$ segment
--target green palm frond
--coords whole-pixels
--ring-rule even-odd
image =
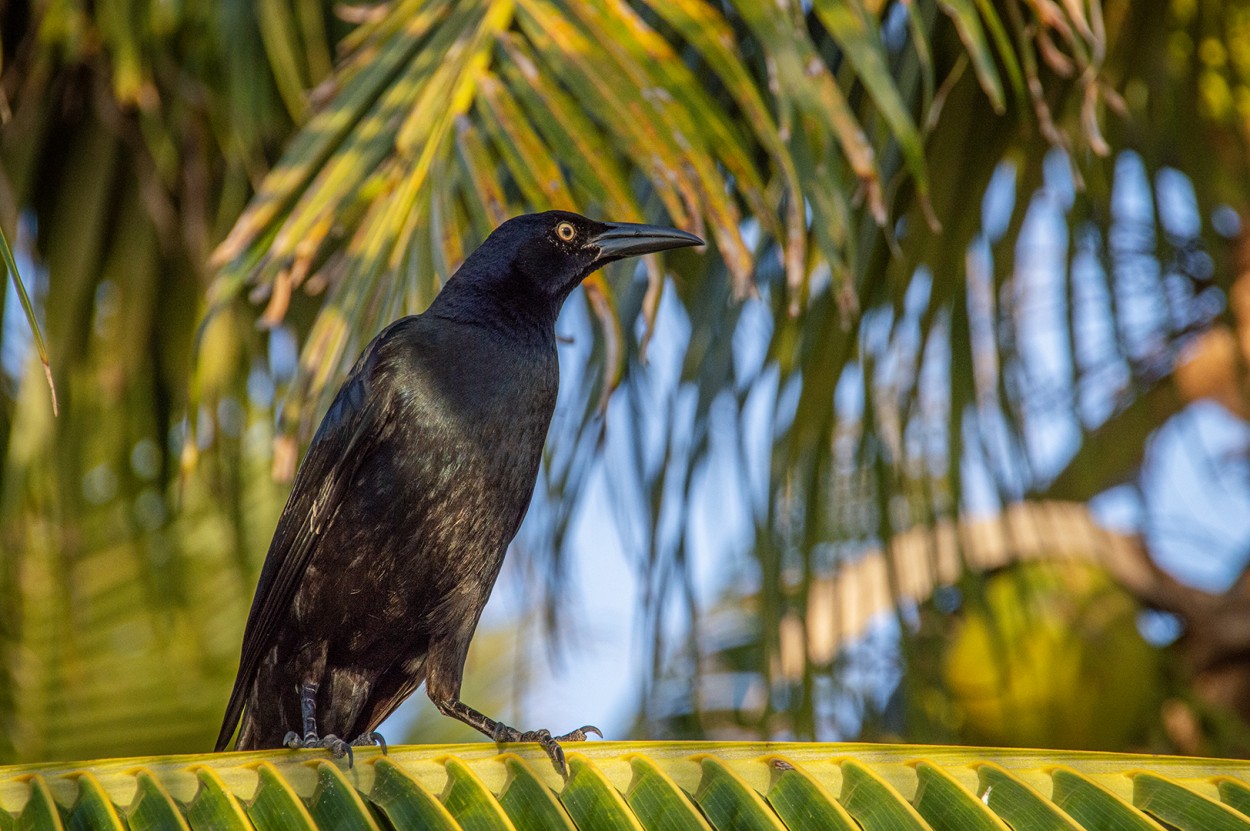
[[[465,254],[498,222],[515,212],[561,207],[632,220],[662,211],[671,222],[710,236],[738,299],[753,293],[758,262],[775,255],[783,266],[786,306],[795,314],[806,308],[813,274],[833,273],[837,293],[851,274],[858,283],[856,214],[862,202],[874,227],[890,222],[901,173],[929,221],[930,180],[920,125],[929,123],[934,73],[950,71],[932,60],[937,23],[927,11],[907,30],[899,16],[890,24],[906,45],[887,48],[876,12],[861,4],[816,3],[812,11],[748,1],[724,9],[696,0],[631,5],[620,0],[565,4],[544,0],[480,0],[463,3],[405,0],[360,28],[335,80],[335,93],[292,143],[215,256],[223,271],[214,292],[220,302],[249,284],[272,301],[267,323],[280,321],[294,286],[331,286],[302,354],[304,381],[287,396],[289,406],[320,395],[365,336],[396,314],[422,309]],[[942,4],[972,51],[979,79],[1001,111],[1006,94],[984,31],[993,31],[1013,89],[1022,95],[1021,72],[996,11],[988,4]],[[641,311],[648,326],[653,318],[663,271],[649,262],[650,298]],[[1021,34],[1049,31],[1050,23],[1019,21]],[[619,339],[622,322],[598,315]],[[748,218],[761,234],[744,234]]]
[[[1143,829],[1175,828],[1208,831],[1250,828],[1250,765],[1244,762],[1171,757],[908,745],[653,743],[592,743],[569,753],[570,778],[562,781],[541,751],[525,748],[503,753],[490,746],[451,745],[359,751],[351,769],[313,752],[275,752],[108,760],[84,766],[33,766],[0,769],[0,828],[229,828],[634,829],[916,829]]]
[[[234,667],[246,601],[282,495],[268,480],[272,410],[249,402],[245,382],[255,336],[248,323],[224,314],[205,329],[200,343],[211,351],[196,379],[200,394],[213,399],[198,436],[213,435],[211,459],[182,478],[182,460],[211,446],[180,443],[209,254],[267,166],[266,157],[303,107],[302,90],[323,80],[332,52],[324,0],[277,0],[255,4],[198,0],[157,4],[127,1],[102,3],[50,2],[4,4],[0,11],[6,54],[0,81],[0,212],[7,228],[20,216],[40,296],[31,298],[44,324],[46,352],[36,330],[35,350],[51,367],[62,413],[52,421],[40,373],[24,373],[20,388],[6,374],[1,387],[3,476],[0,480],[0,690],[0,760],[197,748],[208,741]],[[15,329],[3,344],[7,359],[25,338]],[[259,443],[248,442],[248,427],[264,434]]]

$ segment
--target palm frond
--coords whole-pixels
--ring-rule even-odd
[[[313,752],[268,751],[259,753],[106,760],[84,766],[34,766],[0,769],[0,821],[5,827],[98,829],[128,827],[244,828],[259,827],[339,828],[343,827],[502,828],[614,828],[905,829],[1102,828],[1108,820],[1123,828],[1244,828],[1250,770],[1244,762],[1174,757],[908,745],[825,744],[593,743],[571,752],[569,779],[560,780],[540,751],[528,747],[502,753],[490,746],[458,745],[394,748],[389,755],[363,749],[348,769]]]
[[[13,285],[30,329],[36,354],[43,368],[51,396],[51,405],[54,416],[58,411],[55,382],[54,384],[47,348],[35,309],[18,268],[7,238],[0,227],[0,262],[3,266]]]
[[[839,282],[850,272],[856,245],[848,225],[861,196],[876,226],[888,220],[884,183],[903,161],[921,205],[927,205],[929,184],[914,90],[901,90],[891,72],[901,60],[915,76],[933,74],[927,42],[891,55],[881,38],[877,16],[857,3],[844,8],[821,2],[806,19],[797,7],[780,14],[761,3],[743,3],[724,11],[696,1],[634,6],[615,0],[563,5],[545,0],[461,4],[453,16],[445,3],[397,3],[354,35],[372,48],[354,52],[339,71],[337,93],[300,133],[215,256],[222,269],[216,295],[223,300],[250,283],[263,296],[320,275],[332,285],[321,315],[348,321],[349,337],[326,342],[324,330],[309,338],[301,361],[306,378],[344,365],[361,335],[379,327],[389,310],[423,307],[467,247],[506,214],[558,206],[638,220],[648,199],[678,225],[711,234],[739,299],[752,293],[757,259],[775,253],[784,265],[792,313],[804,308],[811,274],[830,269]],[[1003,96],[977,13],[957,3],[946,8],[969,37],[983,81],[1001,107]],[[839,72],[807,32],[814,26],[852,70]],[[291,399],[325,395],[324,376],[298,386]],[[748,245],[743,228],[748,216],[765,236]],[[866,103],[853,107],[848,94],[860,82],[869,93]],[[656,263],[648,263],[652,286],[658,286]],[[987,6],[993,32],[1002,27]]]
[[[194,382],[212,403],[199,423],[201,444],[182,445],[197,319],[202,310],[208,250],[238,213],[274,142],[291,127],[284,101],[298,111],[304,87],[321,81],[332,50],[321,0],[242,4],[193,1],[180,3],[8,4],[0,12],[7,54],[0,81],[4,117],[0,132],[0,192],[6,221],[19,214],[32,233],[26,249],[38,291],[27,313],[45,321],[46,351],[36,329],[35,348],[55,378],[62,416],[51,421],[39,373],[24,373],[15,385],[7,361],[0,397],[4,411],[0,591],[5,620],[0,662],[5,703],[0,714],[0,759],[49,758],[108,752],[185,748],[206,741],[231,674],[246,592],[255,581],[255,554],[272,527],[278,489],[266,481],[270,436],[245,451],[247,428],[263,430],[270,410],[250,404],[245,380],[256,335],[229,315],[205,328],[205,344],[214,350]],[[211,450],[214,458],[180,484],[180,454]],[[25,339],[5,326],[6,361]]]

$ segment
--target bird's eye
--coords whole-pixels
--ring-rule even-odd
[[[576,235],[576,230],[571,223],[565,221],[559,223],[556,227],[556,232],[560,239],[566,242],[572,241]]]

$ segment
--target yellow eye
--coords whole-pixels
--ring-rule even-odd
[[[566,242],[572,241],[576,235],[576,230],[571,223],[565,221],[558,224],[555,230],[560,239]]]

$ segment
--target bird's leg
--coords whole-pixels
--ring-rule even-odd
[[[316,695],[320,685],[314,682],[304,682],[299,690],[300,704],[304,733],[302,738],[293,731],[287,732],[283,744],[290,749],[311,748],[324,748],[330,750],[333,757],[337,759],[347,755],[349,769],[354,766],[354,759],[351,745],[332,734],[322,737],[318,737],[316,725]]]
[[[501,722],[492,719],[456,699],[435,702],[440,712],[458,720],[478,730],[497,743],[526,742],[537,742],[544,748],[559,773],[568,776],[564,752],[559,742],[573,742],[586,740],[588,733],[594,733],[603,738],[602,732],[594,725],[586,725],[560,736],[554,736],[546,729],[522,732]]]
[[[383,736],[378,731],[367,731],[359,736],[351,742],[351,746],[380,746],[384,756],[388,753],[388,746]]]
[[[305,682],[300,688],[300,704],[305,740],[317,741],[317,733],[315,716],[316,704],[315,698],[318,690],[318,685],[311,682]]]

